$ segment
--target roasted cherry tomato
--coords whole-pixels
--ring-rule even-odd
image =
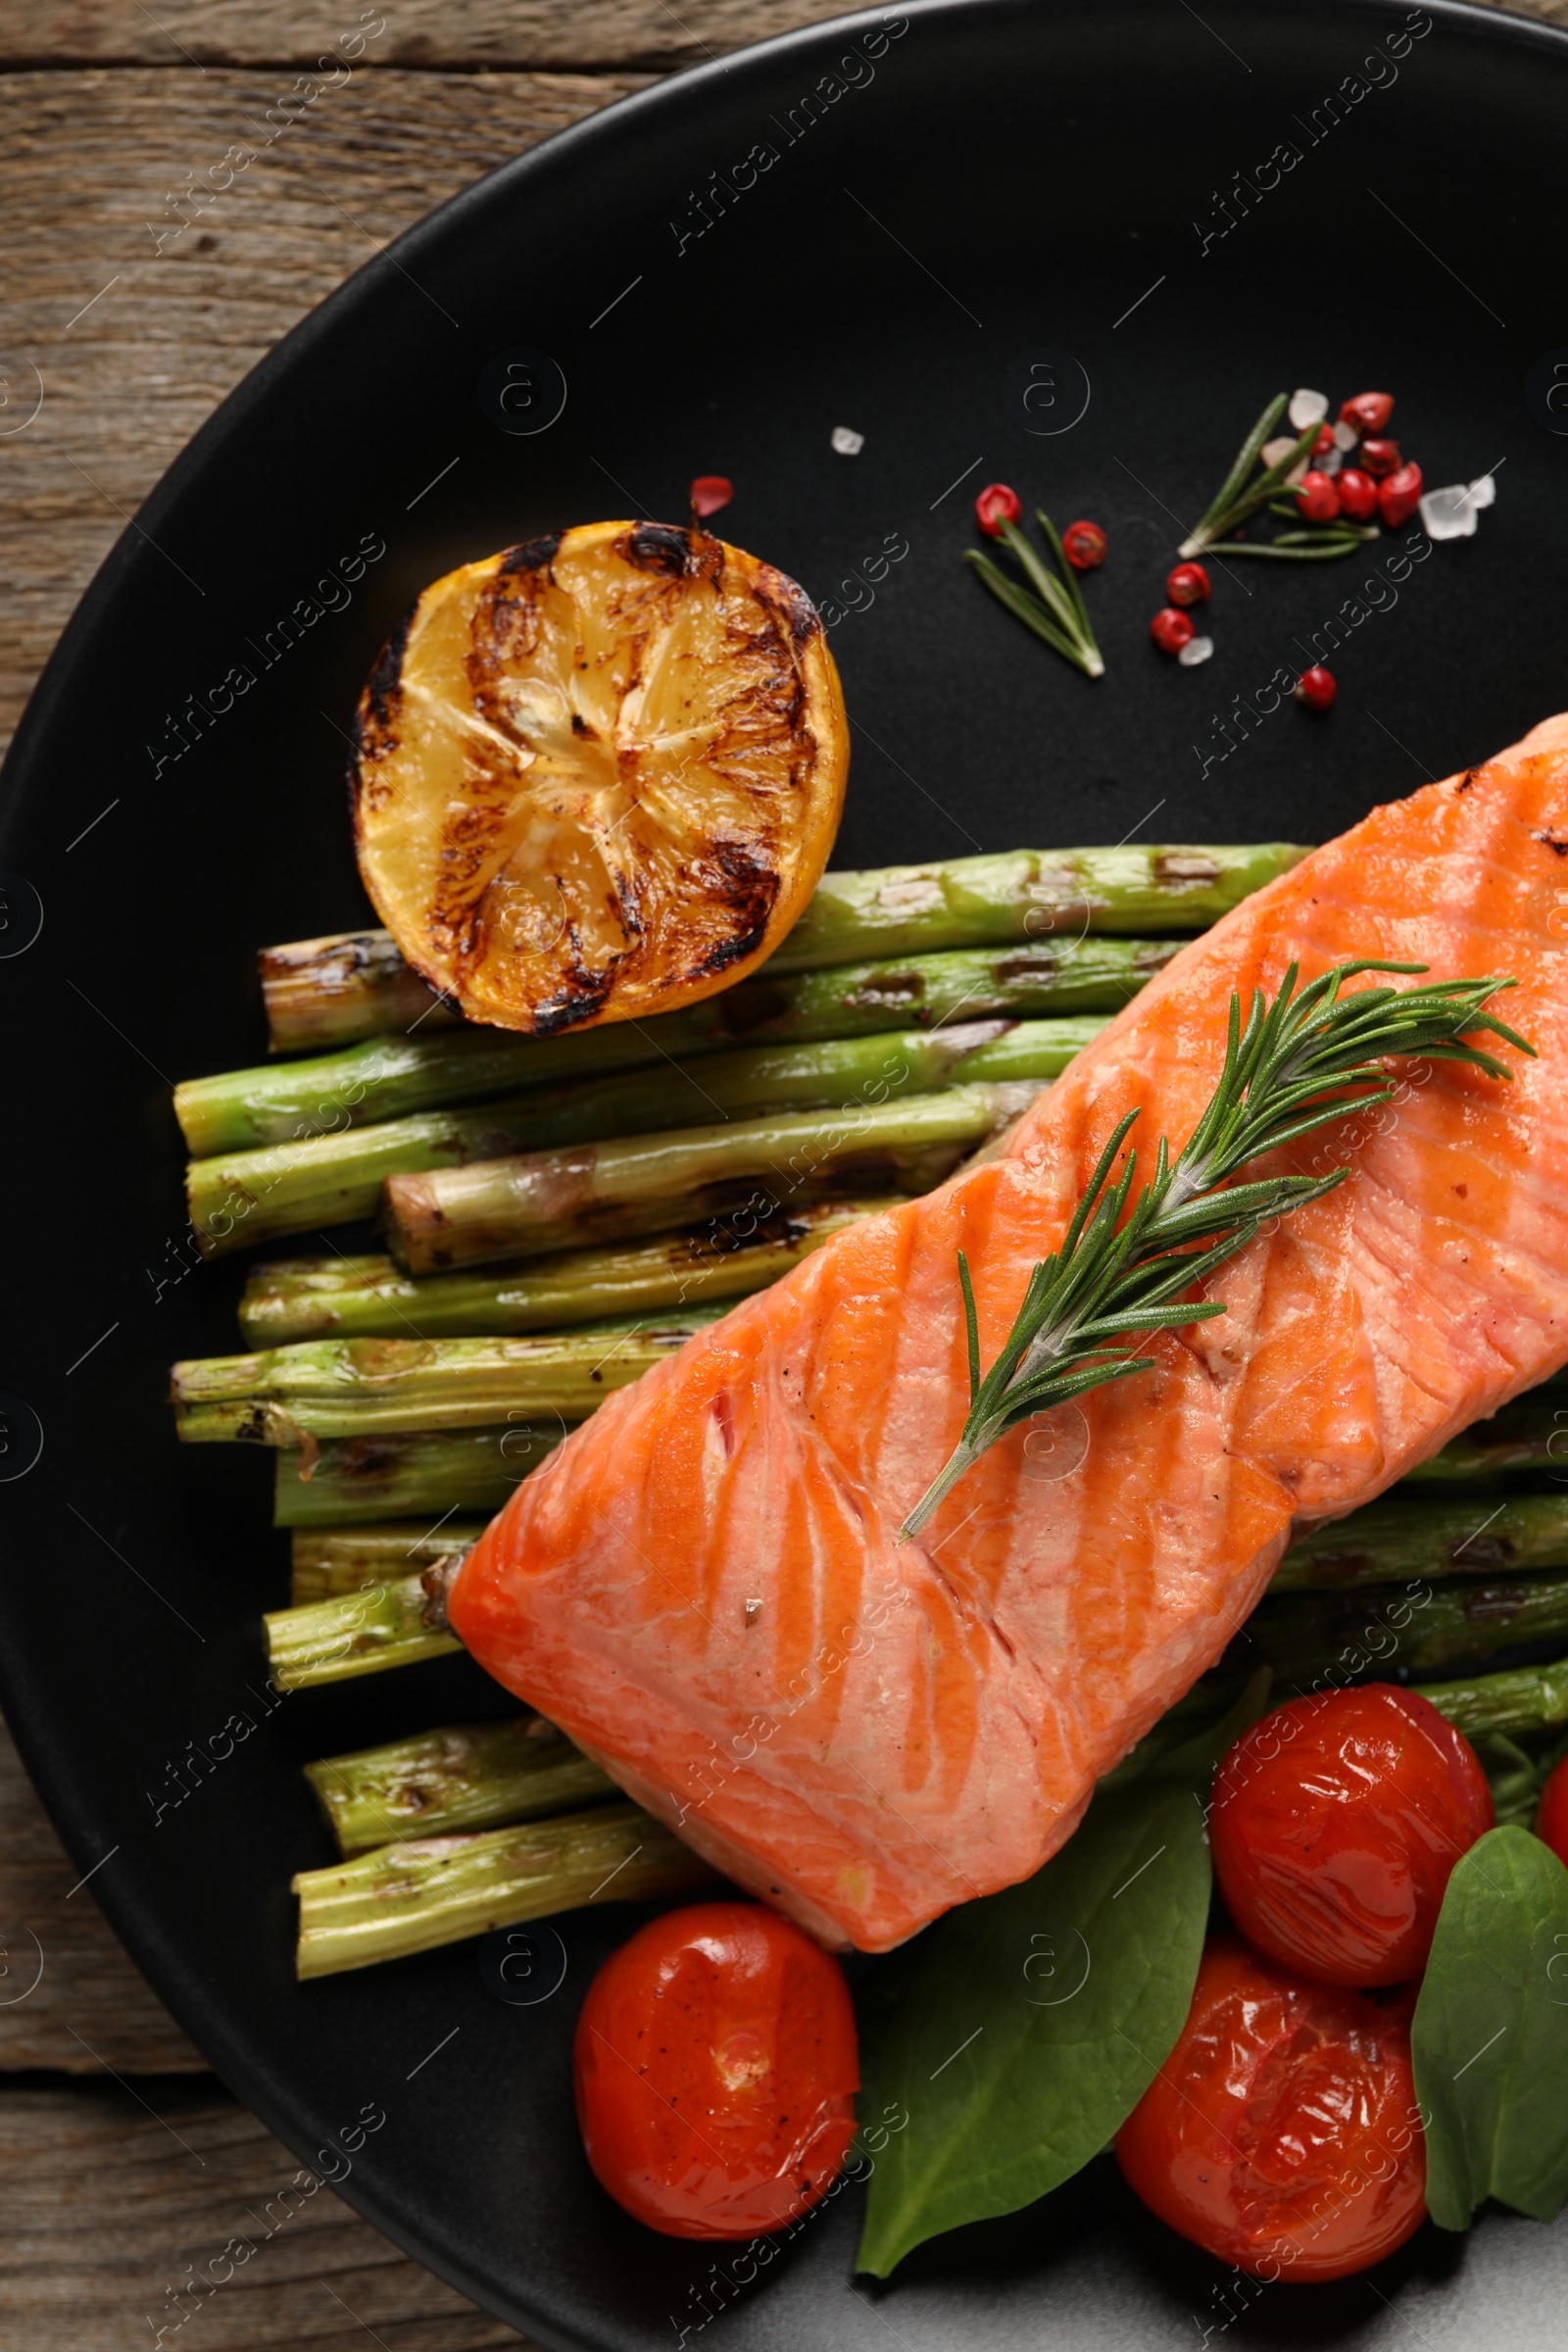
[[[726,1900],[680,1909],[651,1922],[611,1957],[590,1986],[577,2025],[574,2052],[577,2115],[587,2158],[601,2183],[633,2217],[666,2235],[707,2239],[743,2238],[776,2230],[816,2202],[837,2175],[856,2127],[853,2096],[858,2085],[856,2026],[846,1982],[838,1962],[788,1921],[757,1904]]]
[[[1363,1987],[1400,1984],[1424,1967],[1451,1867],[1494,1820],[1490,1788],[1470,1743],[1420,1693],[1385,1684],[1294,1700],[1251,1727],[1230,1750],[1216,1775],[1210,1833],[1215,1873],[1232,1920],[1259,1951],[1301,1976],[1329,1984]]]
[[[1363,440],[1358,454],[1361,469],[1376,477],[1386,476],[1396,471],[1402,462],[1398,443],[1394,439],[1374,437]]]
[[[1568,1866],[1568,1757],[1551,1771],[1542,1793],[1535,1822],[1535,1833]]]
[[[1114,2140],[1121,2171],[1135,2192],[1160,2219],[1218,2258],[1266,2280],[1322,2281],[1365,2269],[1393,2251],[1417,2229],[1425,2213],[1425,2150],[1415,2098],[1405,2010],[1349,1990],[1302,1984],[1223,1936],[1205,1947],[1188,2019],[1176,2045]]]

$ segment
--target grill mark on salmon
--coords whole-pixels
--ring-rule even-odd
[[[1369,816],[1179,953],[1026,1116],[1000,1154],[930,1195],[854,1228],[607,1403],[515,1496],[469,1556],[453,1590],[452,1621],[472,1653],[720,1867],[828,1940],[887,1949],[956,1902],[1027,1877],[1070,1835],[1102,1775],[1227,1647],[1297,1532],[1364,1504],[1463,1428],[1568,1361],[1568,1022],[1557,836],[1568,830],[1568,717],[1493,761]],[[1539,1049],[1508,1087],[1451,1063],[1413,1071],[1393,1115],[1356,1114],[1278,1157],[1298,1170],[1348,1159],[1351,1178],[1225,1266],[1223,1318],[1147,1344],[1153,1370],[1081,1399],[1090,1449],[1065,1478],[1033,1477],[1020,1429],[975,1465],[915,1544],[896,1532],[956,1441],[968,1396],[956,1250],[970,1255],[987,1363],[1004,1339],[1034,1262],[1055,1246],[1110,1127],[1137,1103],[1141,1152],[1189,1135],[1220,1070],[1228,996],[1365,955],[1427,962],[1438,977],[1516,973],[1505,1013]]]

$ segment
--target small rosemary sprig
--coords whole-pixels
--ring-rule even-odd
[[[1035,513],[1059,567],[1059,575],[1048,567],[1013,520],[999,513],[993,531],[1015,559],[1037,594],[1009,579],[989,557],[979,550],[966,550],[966,559],[998,601],[1061,656],[1094,679],[1103,674],[1104,666],[1074,567],[1068,561],[1055,528],[1041,509]]]
[[[1249,483],[1248,475],[1287,406],[1288,394],[1282,393],[1269,403],[1239,451],[1231,469],[1202,519],[1177,551],[1181,559],[1198,558],[1245,522],[1285,488],[1291,471],[1305,458],[1317,436],[1318,422],[1306,426],[1289,453]]]
[[[1446,981],[1404,990],[1376,986],[1345,996],[1345,983],[1365,972],[1419,974],[1425,965],[1360,959],[1334,967],[1298,991],[1293,963],[1272,1005],[1256,991],[1245,1026],[1233,993],[1225,1067],[1197,1128],[1174,1163],[1161,1137],[1153,1174],[1127,1214],[1138,1163],[1133,1152],[1115,1184],[1109,1174],[1138,1111],[1127,1113],[1108,1141],[1057,1251],[1035,1268],[1007,1342],[987,1375],[981,1376],[975,1301],[966,1257],[957,1257],[966,1327],[971,1408],[958,1446],[906,1521],[900,1536],[915,1536],[969,1466],[1013,1426],[1102,1384],[1151,1368],[1153,1361],[1110,1343],[1221,1315],[1224,1301],[1178,1297],[1251,1241],[1265,1222],[1300,1208],[1337,1187],[1350,1171],[1342,1165],[1323,1177],[1282,1175],[1234,1186],[1228,1181],[1249,1162],[1299,1140],[1330,1121],[1388,1101],[1395,1090],[1384,1063],[1392,1055],[1465,1061],[1501,1080],[1511,1072],[1466,1036],[1488,1031],[1532,1056],[1535,1049],[1484,1007],[1493,995],[1517,984],[1511,977]]]
[[[1360,546],[1381,536],[1378,526],[1360,526],[1346,521],[1327,525],[1310,526],[1278,533],[1272,541],[1230,540],[1225,549],[1226,560],[1236,556],[1254,556],[1312,561],[1331,560],[1356,552]],[[1273,505],[1269,511],[1297,515],[1297,510]]]

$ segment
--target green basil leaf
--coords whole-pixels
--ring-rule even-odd
[[[1489,1831],[1457,1863],[1449,1880],[1412,2026],[1415,2088],[1426,2130],[1429,2211],[1441,2228],[1462,2231],[1479,2204],[1490,2195],[1540,2221],[1552,2220],[1568,2196],[1568,1871],[1544,1843],[1520,1827]]]
[[[1068,1844],[1031,1881],[955,1909],[925,1936],[867,2067],[867,2102],[885,2121],[865,2136],[872,2169],[858,2268],[885,2277],[922,2240],[967,2222],[1012,2212],[1060,2184],[1105,2146],[1168,2056],[1188,2014],[1207,1918],[1211,1877],[1200,1798],[1191,1787],[1163,1783],[1101,1792]]]

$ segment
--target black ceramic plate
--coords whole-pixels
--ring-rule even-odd
[[[1565,459],[1545,394],[1568,325],[1558,280],[1568,200],[1568,41],[1539,27],[1462,7],[1217,0],[977,0],[825,26],[698,70],[589,121],[444,208],[305,321],[202,431],[109,559],[40,685],[5,776],[1,965],[8,1049],[1,1682],[7,1711],[72,1852],[139,1963],[237,2093],[389,2233],[481,2300],[553,2343],[667,2348],[715,2328],[732,2347],[1174,2346],[1234,2326],[1257,2339],[1534,2345],[1559,2341],[1561,2235],[1497,2215],[1461,2243],[1429,2230],[1373,2278],[1258,2298],[1140,2215],[1105,2163],[1032,2211],[924,2248],[886,2289],[852,2284],[858,2191],[845,2193],[760,2272],[641,2231],[590,2180],[571,2125],[567,2050],[579,1994],[632,1914],[564,1919],[565,1984],[531,2008],[492,1998],[470,1946],[301,1989],[292,1982],[290,1872],[328,1859],[299,1760],[498,1703],[467,1660],[270,1702],[256,1621],[287,1592],[262,1457],[175,1447],[163,1393],[171,1359],[233,1348],[234,1267],[190,1270],[170,1081],[261,1056],[255,948],[362,920],[342,786],[342,727],[375,651],[420,584],[452,565],[552,526],[634,511],[679,519],[694,473],[734,477],[725,528],[843,611],[833,633],[857,735],[842,863],[1085,840],[1324,837],[1387,799],[1501,747],[1565,700]],[[1268,394],[1300,384],[1398,394],[1397,428],[1434,484],[1497,475],[1479,532],[1388,575],[1388,541],[1355,564],[1217,568],[1209,665],[1181,671],[1146,639],[1173,549]],[[1109,673],[1091,685],[1014,627],[962,567],[974,489],[1000,475],[1054,514],[1102,521],[1112,552],[1089,587]],[[1340,612],[1339,705],[1326,720],[1255,698]],[[357,2151],[335,2156],[365,2107],[387,2120]]]

